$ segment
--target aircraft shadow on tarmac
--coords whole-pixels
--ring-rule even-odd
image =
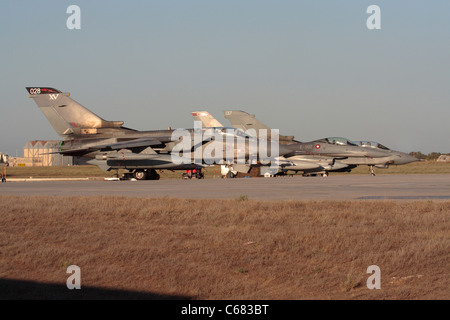
[[[53,284],[47,283],[40,283],[31,281],[4,279],[0,279],[0,300],[189,300],[193,297],[173,295],[166,295],[148,292],[144,292],[120,290],[86,287],[82,286],[80,290],[69,290],[66,285]]]

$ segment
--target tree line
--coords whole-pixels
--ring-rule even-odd
[[[442,155],[444,155],[443,153],[435,152],[434,152],[427,154],[423,154],[422,152],[418,151],[416,152],[410,152],[409,154],[419,159],[435,161]]]

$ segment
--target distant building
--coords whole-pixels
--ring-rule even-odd
[[[59,141],[51,140],[53,141],[45,141],[40,140],[36,141],[28,141],[24,146],[23,151],[24,157],[9,157],[9,162],[10,166],[64,166],[73,165],[73,158],[68,156],[64,156],[59,154],[52,154],[52,152],[58,151]]]
[[[441,155],[437,160],[437,162],[449,162],[450,164],[450,154],[446,155]]]

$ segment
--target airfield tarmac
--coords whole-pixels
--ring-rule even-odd
[[[425,174],[423,175],[382,175],[373,177],[358,175],[319,177],[301,177],[255,178],[188,180],[130,181],[49,181],[9,182],[0,185],[0,195],[36,196],[117,196],[147,198],[158,198],[163,197],[197,199],[237,199],[244,196],[252,200],[414,200],[450,200],[450,175],[446,174],[441,175]]]

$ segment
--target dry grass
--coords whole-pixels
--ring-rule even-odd
[[[66,267],[74,263],[82,269],[82,287],[109,288],[113,289],[190,297],[196,299],[449,299],[450,202],[373,202],[321,202],[281,201],[273,202],[226,200],[137,199],[105,197],[26,197],[0,196],[0,279],[26,280],[35,282],[65,284],[67,278]],[[367,267],[375,264],[381,268],[382,290],[370,290],[366,287]]]
[[[7,167],[7,176],[10,178],[27,178],[31,177],[35,178],[62,177],[109,177],[113,176],[114,172],[105,172],[96,166],[87,165],[85,166],[66,166],[44,167]]]

